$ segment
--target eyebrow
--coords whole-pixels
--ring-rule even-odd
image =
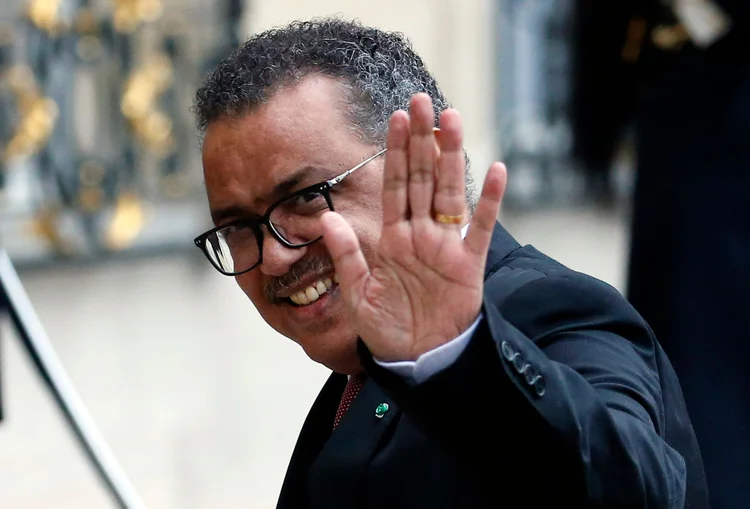
[[[290,193],[304,181],[309,175],[313,175],[324,172],[323,168],[308,165],[300,168],[295,171],[273,187],[270,193],[255,199],[254,202],[270,201],[270,198],[277,199],[286,194]],[[213,222],[217,225],[228,218],[237,217],[241,217],[260,218],[259,214],[249,207],[240,205],[231,205],[210,212]]]

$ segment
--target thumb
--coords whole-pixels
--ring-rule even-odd
[[[327,211],[321,218],[323,229],[323,239],[332,258],[339,283],[346,299],[354,306],[360,301],[361,290],[370,273],[367,262],[361,250],[357,236],[345,219],[335,212]]]

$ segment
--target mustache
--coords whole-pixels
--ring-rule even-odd
[[[302,259],[295,263],[287,273],[282,276],[271,279],[265,284],[263,289],[264,295],[270,302],[277,303],[285,299],[279,295],[284,294],[288,294],[289,289],[299,284],[303,277],[310,274],[321,274],[333,271],[334,267],[331,257],[311,256]]]

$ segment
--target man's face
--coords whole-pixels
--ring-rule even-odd
[[[265,104],[237,119],[219,119],[207,128],[203,148],[203,164],[209,204],[214,222],[218,225],[245,218],[258,218],[277,200],[297,190],[341,174],[378,151],[378,147],[364,143],[357,137],[344,113],[343,88],[336,80],[312,75],[292,87],[282,88]],[[299,249],[286,248],[264,229],[262,263],[252,270],[236,277],[238,284],[255,305],[263,317],[274,329],[298,343],[311,358],[340,373],[353,374],[361,370],[356,353],[356,333],[347,318],[347,313],[336,283],[315,301],[305,305],[294,304],[288,296],[334,278],[334,267],[323,240]],[[381,193],[383,160],[380,156],[336,185],[331,192],[334,207],[349,223],[357,234],[366,257],[371,260],[380,234],[381,218]]]

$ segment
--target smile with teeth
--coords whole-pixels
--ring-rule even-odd
[[[339,281],[336,274],[334,274],[333,278],[327,278],[319,280],[306,287],[306,288],[294,294],[289,297],[292,302],[297,305],[307,305],[319,299],[324,294],[331,289],[334,283]]]

